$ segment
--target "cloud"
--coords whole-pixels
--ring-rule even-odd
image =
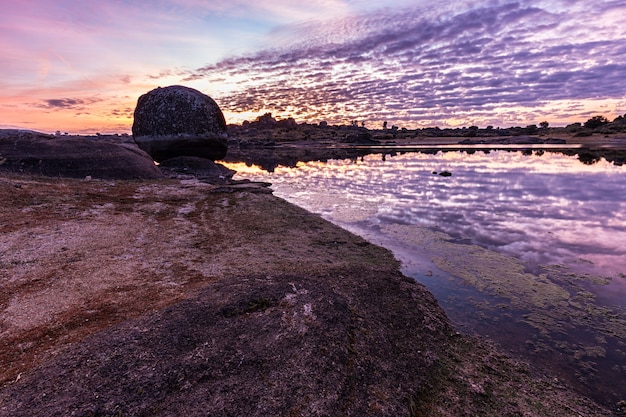
[[[396,0],[384,8],[366,0],[314,0],[300,4],[288,0],[232,1],[171,0],[108,2],[85,0],[79,7],[66,2],[33,1],[8,3],[0,16],[0,60],[3,70],[1,103],[46,114],[60,109],[84,111],[92,96],[103,100],[92,112],[105,118],[112,109],[134,105],[137,96],[159,85],[183,83],[212,95],[227,114],[273,112],[275,116],[336,123],[365,119],[370,126],[386,120],[400,126],[495,125],[537,123],[536,116],[558,126],[558,120],[580,117],[598,108],[618,114],[626,113],[625,65],[622,57],[626,55],[626,5],[619,0],[580,1],[558,0],[481,0],[432,3],[424,0]],[[19,117],[13,109],[10,123],[42,117],[34,112]]]
[[[84,104],[83,100],[64,98],[66,99],[52,99],[44,100],[45,104],[45,107],[50,108],[75,108]]]
[[[49,109],[60,110],[65,110],[69,109],[74,110],[82,110],[95,103],[101,101],[101,99],[94,98],[88,99],[66,98],[56,98],[52,99],[46,99],[36,105],[38,107]]]
[[[397,120],[407,123],[420,119],[431,125],[447,121],[451,113],[463,113],[467,119],[487,119],[495,113],[506,115],[512,107],[525,109],[534,118],[533,109],[563,100],[623,99],[626,94],[626,66],[621,58],[625,51],[626,5],[616,2],[601,2],[588,10],[556,12],[538,2],[487,2],[476,8],[462,7],[457,11],[418,8],[395,11],[386,10],[332,21],[301,24],[277,31],[275,36],[298,35],[296,39],[277,48],[263,50],[255,54],[234,57],[191,71],[187,78],[218,83],[218,79],[237,79],[236,83],[223,89],[218,101],[229,111],[264,111],[271,102],[282,108],[293,108],[296,116],[305,119],[328,117],[337,121],[355,119],[381,120],[389,117],[389,110],[393,108]],[[616,22],[608,28],[594,18],[608,15]]]

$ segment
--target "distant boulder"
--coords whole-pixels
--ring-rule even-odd
[[[214,100],[210,97],[194,89],[182,86],[170,86],[163,88],[159,87],[139,97],[134,114],[134,122],[132,128],[133,137],[138,146],[149,154],[154,160],[159,162],[171,158],[183,156],[191,156],[215,160],[224,158],[227,150],[226,122],[222,112]]]
[[[89,177],[103,179],[153,179],[160,178],[164,176],[148,155],[133,144],[71,136],[56,137],[39,132],[10,129],[12,130],[0,130],[0,172],[5,172],[56,177],[82,178]]]
[[[379,144],[379,141],[373,139],[372,134],[367,131],[360,131],[362,132],[352,133],[348,134],[341,142],[352,144],[359,145],[372,145]]]
[[[566,140],[559,138],[548,138],[543,142],[546,144],[565,144],[567,143]]]
[[[527,144],[542,144],[545,142],[540,138],[535,136],[519,135],[521,136],[516,136],[509,138],[507,143],[510,144],[526,145]]]
[[[258,116],[254,122],[251,124],[253,124],[257,127],[266,128],[271,128],[275,127],[277,123],[276,118],[272,117],[271,113],[265,113],[264,115],[260,116]]]

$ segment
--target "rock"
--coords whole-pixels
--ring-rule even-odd
[[[264,115],[257,117],[255,121],[251,124],[255,126],[255,127],[266,128],[271,128],[275,127],[277,123],[276,119],[272,117],[271,113],[265,113]]]
[[[223,183],[229,181],[236,172],[222,165],[205,158],[182,156],[181,157],[171,158],[159,163],[162,170],[176,174],[186,174],[207,180],[213,183]]]
[[[545,140],[534,136],[523,135],[519,136],[498,138],[489,140],[481,139],[465,139],[458,142],[459,144],[468,145],[477,145],[481,144],[494,145],[506,144],[519,145],[550,144],[565,144],[566,140],[551,138]]]
[[[371,133],[364,131],[365,132],[351,133],[346,136],[343,141],[344,143],[359,144],[366,145],[377,144],[381,143],[378,141],[373,139]]]
[[[0,171],[25,174],[58,177],[83,178],[87,177],[103,179],[149,179],[162,178],[163,174],[154,164],[150,156],[133,144],[121,143],[105,140],[71,136],[67,137],[56,137],[38,132],[19,130],[0,130]]]
[[[181,156],[192,156],[214,160],[221,159],[226,155],[227,147],[226,124],[222,111],[212,98],[194,89],[182,86],[170,86],[155,89],[139,97],[134,114],[134,122],[132,128],[133,137],[138,146],[149,154],[157,162]]]
[[[566,140],[558,138],[548,138],[543,142],[546,144],[565,144],[567,143]]]
[[[508,141],[509,144],[516,144],[520,145],[533,144],[543,144],[543,140],[542,139],[537,137],[529,136],[522,135],[522,136],[511,137]]]
[[[466,145],[470,145],[483,144],[488,143],[484,140],[482,139],[471,139],[467,138],[458,142],[459,144]]]

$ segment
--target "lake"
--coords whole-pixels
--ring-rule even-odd
[[[490,338],[511,354],[524,358],[567,381],[581,391],[611,405],[626,397],[626,172],[626,168],[602,159],[582,162],[578,157],[541,149],[529,151],[436,151],[370,155],[353,159],[300,163],[295,167],[276,167],[272,173],[243,163],[226,165],[238,171],[236,178],[271,182],[275,194],[391,250],[402,263],[404,272],[428,287],[460,331]]]

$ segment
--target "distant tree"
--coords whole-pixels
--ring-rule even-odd
[[[532,135],[537,133],[538,130],[537,125],[531,124],[533,125],[528,125],[525,129],[526,134]]]
[[[599,115],[591,118],[585,122],[583,126],[586,128],[590,129],[594,129],[599,127],[609,122],[607,118],[603,116]]]
[[[539,126],[543,129],[547,129],[549,126],[549,122],[547,121],[544,121],[540,122]]]
[[[386,130],[387,128],[388,123],[389,122],[385,121],[383,123],[383,130]]]
[[[472,137],[476,137],[478,132],[479,128],[478,126],[470,126],[468,129],[468,131],[467,136]]]
[[[581,129],[582,128],[582,124],[578,122],[576,122],[566,126],[566,131],[571,132],[575,132]]]

